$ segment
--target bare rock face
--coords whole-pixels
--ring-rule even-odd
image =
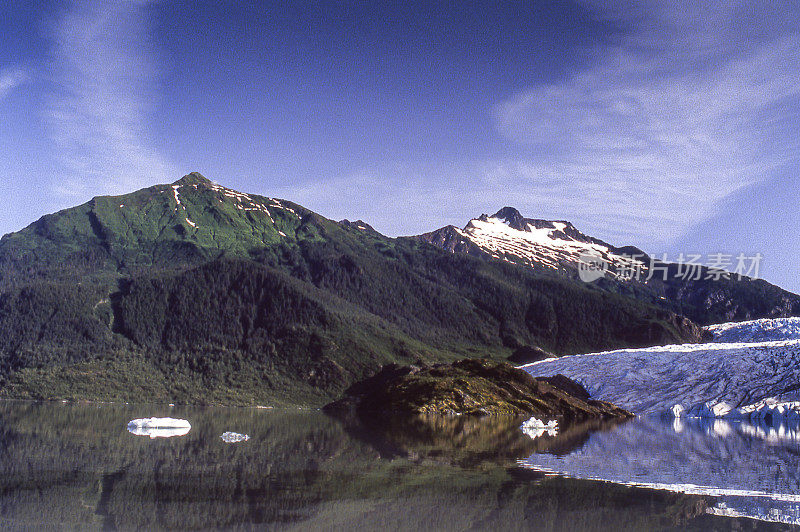
[[[377,374],[352,386],[343,398],[324,407],[329,412],[351,412],[361,417],[379,417],[428,414],[447,415],[477,415],[535,416],[542,419],[556,419],[562,422],[570,423],[594,419],[630,418],[630,413],[609,403],[590,399],[587,392],[578,384],[562,376],[550,379],[537,378],[506,363],[480,359],[466,359],[454,363],[429,366],[386,366]]]

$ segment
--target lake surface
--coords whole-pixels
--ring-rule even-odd
[[[800,448],[792,436],[740,427],[678,425],[657,420],[640,420],[614,425],[592,424],[533,439],[522,433],[517,420],[468,418],[412,420],[386,428],[333,419],[317,411],[170,407],[166,406],[41,403],[0,401],[0,526],[4,529],[284,529],[443,530],[675,530],[782,529],[782,523],[713,514],[747,515],[788,522],[798,517]],[[129,420],[153,416],[180,418],[191,422],[190,431],[171,437],[152,437],[127,430]],[[250,436],[246,441],[227,443],[221,436],[227,432]],[[670,489],[650,489],[625,485],[632,484]],[[555,471],[574,478],[544,474]]]

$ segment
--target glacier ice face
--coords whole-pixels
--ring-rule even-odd
[[[237,443],[246,441],[250,439],[250,436],[246,434],[242,434],[234,432],[226,431],[221,436],[222,441],[226,443]]]
[[[775,426],[784,422],[800,422],[800,401],[783,401],[776,398],[768,398],[752,404],[736,408],[724,402],[710,401],[687,408],[678,403],[666,411],[676,418],[715,418],[732,420],[763,421]]]
[[[784,403],[800,398],[800,338],[779,341],[690,344],[621,350],[543,360],[521,367],[534,376],[552,376],[560,373],[583,384],[593,397],[614,403],[635,413],[664,413],[678,405],[688,411],[686,415],[706,417],[725,417],[733,410],[777,397]],[[790,409],[784,408],[786,415],[792,415]]]

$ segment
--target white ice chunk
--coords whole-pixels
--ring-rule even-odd
[[[558,429],[558,422],[555,420],[551,420],[546,423],[536,417],[532,417],[522,424],[521,429],[525,434],[534,439],[546,434],[550,436],[556,436]]]
[[[152,417],[150,418],[144,418],[131,420],[128,424],[128,426],[135,426],[147,428],[192,428],[188,420],[172,418],[167,417],[163,418]]]
[[[246,441],[250,439],[250,436],[246,434],[242,434],[228,431],[229,432],[225,432],[221,435],[221,439],[226,443],[237,443]]]
[[[670,408],[669,412],[672,416],[676,418],[680,418],[684,416],[686,412],[686,408],[681,404],[675,404]]]
[[[131,420],[128,424],[127,430],[133,434],[137,435],[148,436],[152,439],[187,435],[191,428],[191,425],[187,420],[171,418],[161,418],[151,417]]]

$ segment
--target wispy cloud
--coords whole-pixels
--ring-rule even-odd
[[[148,117],[157,93],[158,68],[148,45],[147,7],[153,2],[146,0],[75,0],[54,29],[54,76],[59,88],[48,111],[53,133],[66,173],[56,179],[55,190],[60,194],[84,196],[88,193],[119,193],[157,182],[175,179],[175,168],[148,141]]]
[[[714,215],[723,199],[800,161],[800,138],[796,134],[800,119],[800,5],[787,2],[769,3],[653,0],[633,3],[625,0],[583,0],[599,17],[627,30],[591,55],[600,58],[567,78],[521,89],[498,103],[494,111],[495,126],[500,138],[511,141],[501,157],[433,164],[379,165],[336,180],[323,180],[281,192],[333,217],[360,217],[393,235],[426,231],[446,223],[463,224],[471,216],[512,204],[529,216],[572,220],[586,231],[618,244],[635,243],[657,252],[694,225]]]
[[[712,214],[718,201],[741,188],[767,178],[777,170],[799,161],[797,128],[800,111],[800,40],[797,4],[776,2],[761,8],[745,2],[701,2],[697,4],[663,0],[638,3],[632,10],[629,2],[596,1],[599,15],[628,25],[630,32],[606,51],[604,60],[562,82],[528,88],[499,104],[496,114],[498,130],[531,152],[501,163],[496,173],[503,186],[541,193],[568,215],[579,214],[591,223],[630,229],[606,231],[609,236],[654,242],[674,238],[688,227]]]
[[[26,71],[17,67],[9,67],[0,69],[0,101],[4,98],[16,88],[23,84],[28,79],[28,75]]]

